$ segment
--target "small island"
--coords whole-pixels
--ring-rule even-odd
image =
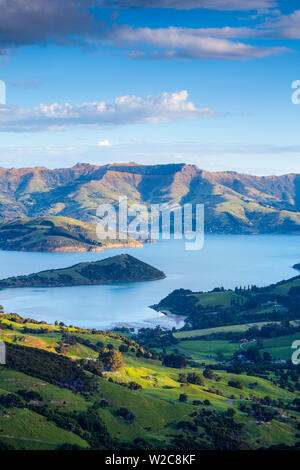
[[[101,260],[94,262],[88,262],[80,263],[68,268],[47,270],[38,273],[8,278],[0,281],[0,288],[43,287],[63,287],[68,286],[91,285],[125,282],[133,282],[150,281],[163,279],[167,276],[161,271],[127,254],[123,254]]]
[[[296,263],[298,264],[293,265],[293,268],[296,270],[300,271],[300,263]]]

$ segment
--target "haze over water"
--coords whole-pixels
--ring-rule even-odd
[[[14,312],[53,324],[55,320],[62,321],[66,324],[103,329],[118,324],[153,327],[158,324],[167,327],[182,327],[183,323],[181,318],[167,317],[149,308],[175,289],[184,288],[196,291],[205,291],[222,286],[229,288],[254,284],[262,286],[295,276],[297,272],[291,266],[300,261],[300,252],[299,237],[295,235],[261,235],[257,236],[235,235],[206,235],[204,248],[200,251],[186,251],[184,240],[159,241],[153,244],[146,244],[143,248],[111,249],[96,253],[42,253],[0,252],[0,278],[36,272],[43,270],[70,266],[83,261],[94,261],[123,253],[128,253],[164,271],[168,277],[164,280],[149,282],[52,288],[24,288],[0,290],[0,302],[6,313]]]

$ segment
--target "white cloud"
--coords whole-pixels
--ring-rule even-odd
[[[141,58],[174,59],[182,58],[189,59],[248,59],[265,57],[286,51],[286,48],[274,47],[253,46],[237,40],[243,38],[258,38],[271,37],[293,39],[300,39],[300,12],[296,11],[290,15],[281,15],[275,8],[279,2],[275,0],[106,0],[96,2],[92,0],[47,0],[0,0],[0,58],[3,60],[12,48],[27,45],[37,45],[53,43],[60,45],[74,44],[99,46],[104,47],[108,45],[118,48],[127,48],[127,56],[136,59]],[[110,24],[118,17],[116,13],[112,14],[111,19],[105,22],[105,14],[101,5],[111,8],[162,8],[185,9],[205,8],[215,10],[234,10],[247,11],[256,10],[259,15],[269,16],[267,20],[254,28],[233,27],[215,28],[201,28],[197,29],[172,27],[163,29],[135,28],[128,26],[119,26]],[[275,14],[276,18],[271,17]]]
[[[81,128],[100,129],[105,127],[143,123],[156,123],[172,121],[182,119],[210,118],[215,116],[215,112],[208,108],[197,108],[193,102],[188,100],[188,94],[186,90],[171,93],[165,92],[156,96],[150,95],[144,98],[132,95],[125,95],[117,98],[112,102],[99,101],[74,105],[67,103],[63,105],[56,103],[49,105],[42,104],[33,108],[25,108],[14,106],[0,106],[0,131],[17,132],[60,131]]]
[[[107,139],[103,139],[105,140],[99,141],[97,145],[101,147],[108,147],[112,145]]]
[[[144,44],[144,50],[134,51],[133,58],[140,58],[140,54],[147,54],[153,58],[176,59],[180,58],[185,59],[228,59],[243,60],[256,58],[260,58],[288,51],[283,47],[261,47],[248,45],[242,42],[230,41],[225,37],[234,38],[243,36],[250,37],[256,37],[258,33],[254,30],[247,28],[232,28],[228,27],[224,28],[197,29],[177,27],[173,27],[153,29],[147,27],[139,28],[127,27],[117,28],[112,31],[111,37],[111,41],[116,47],[137,46],[142,48]],[[155,48],[148,52],[147,45]],[[132,58],[132,51],[130,54]]]
[[[300,10],[298,10],[289,15],[282,15],[276,18],[269,18],[261,27],[265,30],[267,35],[274,37],[290,39],[300,39]]]
[[[4,58],[12,48],[27,45],[37,45],[55,43],[59,45],[76,44],[106,47],[110,45],[117,48],[128,47],[127,56],[136,59],[150,57],[160,59],[201,59],[205,58],[222,59],[247,59],[264,57],[286,51],[286,48],[252,46],[237,40],[241,38],[270,37],[299,38],[299,18],[297,12],[289,16],[280,16],[275,20],[271,17],[276,12],[277,0],[104,0],[95,2],[94,0],[47,0],[0,0],[0,57]],[[215,10],[234,10],[247,11],[256,10],[260,14],[270,16],[267,22],[255,28],[201,28],[197,29],[169,27],[164,29],[136,28],[128,26],[113,26],[110,22],[118,17],[115,13],[106,23],[103,5],[110,8],[163,8],[184,9],[205,8]]]

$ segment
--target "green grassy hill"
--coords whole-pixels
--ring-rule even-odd
[[[165,278],[165,274],[157,269],[127,254],[107,258],[101,261],[80,263],[68,268],[48,270],[25,276],[12,277],[0,281],[0,288],[27,287],[51,287],[85,285],[94,285],[106,283],[121,282],[133,282],[157,280]]]
[[[140,242],[130,239],[122,241],[110,239],[104,240],[99,240],[96,233],[96,225],[70,218],[59,216],[48,216],[50,217],[27,218],[21,218],[5,221],[0,221],[0,249],[5,250],[39,252],[70,252],[93,251],[103,251],[103,248],[123,246],[134,246],[138,247],[142,246]]]
[[[276,322],[281,321],[291,321],[300,319],[299,304],[300,306],[300,275],[262,288],[256,286],[238,287],[233,290],[227,290],[223,288],[216,288],[209,292],[195,292],[185,289],[177,289],[169,294],[156,305],[151,306],[156,310],[161,312],[168,311],[174,314],[186,316],[185,323],[189,329],[216,329],[232,325],[238,325],[254,323],[262,323],[268,321]]]
[[[14,315],[1,314],[0,319],[0,339],[7,343],[7,365],[0,366],[0,444],[19,449],[57,449],[66,444],[82,448],[169,449],[184,449],[257,448],[280,444],[294,446],[300,439],[297,429],[300,413],[293,403],[300,395],[298,390],[280,384],[272,372],[265,370],[262,375],[251,373],[222,370],[213,370],[210,378],[205,377],[200,386],[180,380],[180,374],[203,373],[207,363],[203,358],[198,365],[194,362],[181,369],[164,366],[158,353],[138,344],[136,338],[130,338],[114,333],[41,323]],[[105,369],[96,373],[93,367],[97,363],[96,359],[112,349],[122,351],[122,365],[116,370]],[[209,354],[209,341],[189,342],[195,354]],[[271,410],[274,415],[272,419],[259,417],[258,413],[247,410],[253,404],[261,406],[264,414]],[[78,388],[78,384],[86,375],[83,389]],[[178,400],[183,393],[186,397],[185,403]],[[219,346],[211,344],[210,353]],[[239,389],[232,386],[236,382],[240,384]],[[269,406],[266,397],[273,401]],[[206,343],[206,351],[201,347]]]
[[[237,295],[231,291],[225,291],[223,292],[210,292],[198,294],[191,294],[192,297],[196,299],[198,305],[205,307],[213,307],[215,308],[219,306],[225,307],[229,307],[234,301],[239,302],[242,304],[245,303],[245,299],[242,295]]]

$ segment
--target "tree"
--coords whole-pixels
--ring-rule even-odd
[[[204,386],[204,379],[203,375],[199,374],[195,372],[191,373],[189,373],[188,376],[187,381],[192,384],[202,386]]]
[[[186,403],[188,401],[188,397],[187,394],[183,393],[185,394],[180,394],[179,397],[179,401],[183,403]]]
[[[99,404],[101,408],[108,408],[109,404],[108,400],[104,399],[101,399]]]
[[[187,383],[188,381],[188,374],[184,372],[185,373],[180,373],[179,376],[179,382],[182,383]]]
[[[0,395],[0,405],[4,406],[6,408],[24,408],[25,406],[25,404],[23,400],[18,396],[14,394],[8,394],[6,395]]]
[[[228,382],[228,386],[242,390],[243,388],[243,383],[239,380],[235,381],[229,380]]]
[[[234,408],[228,408],[226,413],[228,417],[232,417],[231,418],[235,415],[236,411]]]
[[[211,369],[207,368],[203,371],[203,376],[208,379],[213,379],[214,377],[214,375]]]
[[[131,411],[128,409],[124,407],[122,407],[118,409],[116,413],[118,417],[119,416],[120,416],[124,419],[130,424],[131,424],[134,422],[135,418],[135,414]]]
[[[272,357],[268,351],[265,351],[263,354],[263,359],[266,361],[270,362],[272,359]]]
[[[122,355],[119,351],[115,350],[112,350],[105,353],[104,360],[105,366],[111,371],[116,371],[123,367],[124,365]]]
[[[163,359],[163,365],[167,367],[176,368],[177,368],[181,369],[186,367],[186,360],[184,356],[180,355],[170,354],[172,355],[165,355]]]

